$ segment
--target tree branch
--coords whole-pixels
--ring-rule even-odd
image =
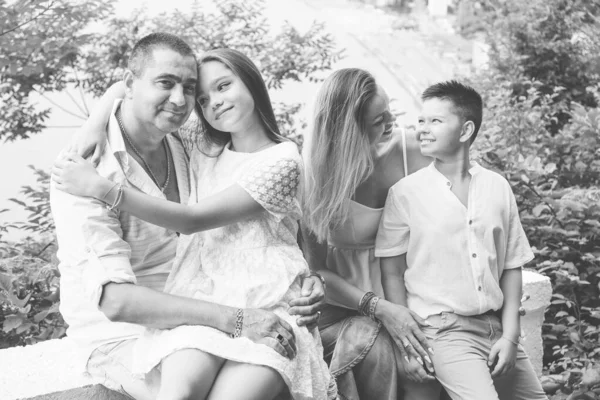
[[[2,36],[17,30],[25,25],[30,23],[34,21],[50,10],[54,5],[55,1],[51,1],[47,7],[42,11],[38,14],[30,19],[12,28],[5,31],[0,32],[0,36]]]
[[[42,92],[34,88],[32,89],[38,93],[38,94],[49,102],[53,105],[65,112],[77,118],[85,120],[87,118],[86,117],[76,114],[71,111],[66,109],[59,104],[55,102],[52,100]]]

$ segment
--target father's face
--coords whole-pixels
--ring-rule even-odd
[[[140,77],[133,77],[130,94],[135,115],[139,122],[148,127],[152,126],[159,131],[165,134],[175,131],[182,126],[189,116],[193,109],[196,95],[197,71],[197,65],[195,59],[190,56],[184,56],[172,50],[165,48],[158,48],[153,51],[153,57],[144,68]]]

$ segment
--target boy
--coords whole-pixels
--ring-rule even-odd
[[[449,81],[433,85],[424,91],[422,113],[419,119],[418,134],[422,153],[435,159],[431,165],[401,180],[390,189],[378,232],[375,254],[382,258],[382,281],[386,299],[406,306],[428,322],[429,326],[422,328],[434,350],[433,359],[437,381],[422,383],[407,382],[405,399],[437,399],[442,385],[453,399],[473,400],[512,399],[532,400],[547,399],[526,355],[518,344],[520,329],[518,308],[520,304],[522,280],[521,266],[534,258],[520,222],[514,196],[507,181],[499,175],[469,161],[469,149],[477,134],[482,120],[482,98],[475,90],[456,81]]]

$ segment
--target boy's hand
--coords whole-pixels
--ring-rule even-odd
[[[488,361],[488,365],[490,368],[494,367],[491,374],[493,378],[503,375],[507,373],[514,368],[516,361],[517,349],[517,345],[504,337],[501,337],[493,346],[490,353]]]
[[[420,383],[430,382],[435,380],[434,376],[426,371],[424,367],[414,358],[410,358],[409,361],[403,360],[401,363],[403,370],[403,377],[413,382]]]

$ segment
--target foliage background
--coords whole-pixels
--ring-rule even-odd
[[[551,279],[553,290],[552,303],[546,312],[543,330],[545,371],[550,377],[546,382],[551,392],[560,388],[572,398],[597,398],[600,379],[600,108],[600,2],[584,0],[488,0],[471,3],[473,18],[457,19],[458,28],[466,34],[483,34],[490,48],[489,69],[470,80],[483,93],[486,106],[483,130],[474,146],[484,164],[502,172],[510,182],[518,202],[522,222],[530,242],[535,248],[536,257],[531,266]]]
[[[483,127],[475,146],[476,155],[484,164],[503,173],[511,183],[519,205],[523,224],[537,257],[530,267],[551,278],[554,293],[544,327],[544,367],[550,383],[546,388],[576,398],[596,398],[592,390],[600,384],[600,146],[600,2],[593,0],[465,0],[453,2],[457,13],[456,28],[465,35],[484,37],[490,48],[489,69],[467,78],[484,96],[486,107]],[[69,88],[99,95],[119,77],[135,40],[156,29],[180,34],[198,50],[226,46],[240,49],[258,63],[271,89],[275,90],[290,81],[319,79],[341,55],[321,25],[315,25],[303,36],[289,26],[271,35],[259,1],[220,0],[214,16],[197,5],[191,14],[172,13],[150,18],[141,10],[127,20],[113,17],[110,2],[89,0],[81,7],[61,1],[16,1],[14,6],[0,0],[0,11],[8,12],[9,19],[0,27],[0,111],[12,117],[0,122],[0,139],[17,141],[41,131],[49,111],[30,107],[27,98],[32,92],[43,93]],[[47,233],[43,237],[16,244],[0,241],[0,327],[0,347],[19,345],[64,335],[64,322],[57,311],[58,289],[54,241],[47,202],[47,174],[36,170],[39,186],[24,189],[23,199],[14,201],[31,212],[29,220],[13,228]],[[275,104],[283,129],[300,142],[304,123],[296,117],[301,104]],[[85,29],[93,17],[101,19],[106,30],[99,34]]]

